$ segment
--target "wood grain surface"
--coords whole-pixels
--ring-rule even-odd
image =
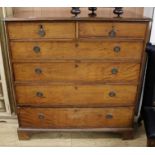
[[[71,7],[14,7],[13,10],[13,17],[20,18],[33,17],[35,18],[40,17],[44,18],[49,17],[53,17],[57,18],[64,17],[70,17],[73,15],[69,12],[71,11]],[[142,7],[125,7],[123,8],[124,12],[123,15],[123,19],[130,18],[142,18],[143,16],[144,8]],[[113,13],[114,8],[112,7],[98,7],[97,10],[97,17],[105,17],[112,18],[116,16]],[[90,13],[87,7],[82,7],[80,8],[81,12],[79,16],[80,17],[88,17],[88,13]]]
[[[30,85],[32,86],[24,85],[17,85],[15,89],[16,91],[16,97],[18,105],[24,105],[45,106],[74,106],[72,107],[79,106],[84,107],[97,106],[123,106],[134,105],[135,103],[136,94],[137,90],[137,86],[131,85],[62,85],[59,84],[55,85]],[[109,96],[112,92],[114,96]]]
[[[105,41],[99,40],[101,41],[76,41],[78,42],[70,41],[40,41],[34,41],[28,42],[24,41],[20,42],[10,42],[11,53],[13,61],[19,61],[28,59],[29,60],[35,60],[52,59],[50,60],[57,59],[93,59],[114,60],[124,60],[128,61],[129,60],[133,60],[140,61],[141,59],[142,52],[143,46],[143,42],[141,41]],[[35,48],[39,48],[39,51],[35,52]],[[115,51],[116,48],[119,48],[119,50]]]
[[[133,107],[129,107],[125,108],[119,107],[121,108],[18,108],[18,114],[20,122],[20,127],[29,128],[101,128],[105,127],[109,128],[130,127],[132,126],[133,116],[133,111],[134,113]]]
[[[15,81],[57,81],[61,82],[64,81],[69,82],[73,81],[94,82],[102,82],[107,81],[120,82],[124,81],[129,82],[138,82],[140,65],[136,63],[105,63],[99,62],[95,63],[91,62],[53,62],[51,63],[15,63],[13,64],[14,70]],[[112,70],[116,70],[116,74],[112,74]],[[36,70],[38,70],[42,73],[36,73]]]
[[[49,38],[74,38],[75,36],[75,23],[73,22],[38,22],[29,22],[31,23],[23,22],[16,22],[14,23],[8,23],[8,30],[9,38],[12,39],[28,39]],[[42,37],[38,34],[41,28],[40,27],[45,31],[45,35]]]
[[[131,37],[136,38],[143,38],[145,37],[146,27],[146,23],[136,23],[122,22],[124,23],[118,22],[106,22],[108,23],[100,22],[80,22],[79,25],[79,37],[108,37],[110,32],[113,30],[116,34],[115,37],[123,37],[127,38]]]

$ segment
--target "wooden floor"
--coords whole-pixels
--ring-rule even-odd
[[[73,146],[82,147],[86,146],[91,147],[96,147],[119,146],[121,147],[126,146],[137,147],[142,147],[146,146],[146,138],[143,126],[139,128],[139,129],[136,134],[136,136],[134,140],[121,140],[120,136],[118,134],[110,133],[84,133],[78,132],[80,133],[65,133],[61,132],[57,133],[46,133],[34,134],[31,139],[32,140],[24,141],[19,141],[18,139],[16,130],[18,125],[17,126],[17,122],[14,118],[13,120],[7,120],[7,122],[2,122],[4,121],[0,120],[0,146],[42,146],[61,147],[68,147]]]

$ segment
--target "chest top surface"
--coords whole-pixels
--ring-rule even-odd
[[[64,21],[68,20],[69,21],[83,21],[81,20],[87,21],[85,20],[92,21],[119,21],[119,22],[123,21],[134,22],[146,21],[150,21],[152,19],[150,18],[144,17],[142,11],[130,11],[126,8],[124,8],[124,12],[119,19],[117,16],[118,15],[113,14],[113,8],[111,8],[111,10],[106,9],[108,8],[97,8],[96,14],[98,15],[91,17],[89,16],[90,10],[89,12],[88,8],[80,8],[81,12],[77,17],[71,14],[71,8],[55,8],[41,9],[35,10],[37,9],[22,9],[17,11],[13,11],[13,15],[8,16],[3,20],[8,21],[55,21],[59,20]]]

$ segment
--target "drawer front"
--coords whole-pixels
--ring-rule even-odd
[[[32,39],[49,38],[75,38],[75,23],[73,22],[43,22],[45,23],[37,22],[9,22],[7,26],[8,30],[9,38],[12,39]]]
[[[118,128],[122,127],[123,128],[128,127],[132,127],[133,115],[134,111],[132,107],[129,107],[125,108],[19,108],[18,111],[18,115],[20,123],[20,127],[31,128],[107,128]]]
[[[30,59],[28,60],[35,59],[116,59],[120,59],[124,60],[125,59],[140,60],[143,49],[143,42],[126,42],[100,41],[93,41],[95,42],[87,41],[88,42],[81,41],[77,43],[73,42],[43,42],[45,41],[40,42],[36,42],[32,41],[34,42],[12,42],[10,43],[12,58],[15,59]]]
[[[79,25],[79,36],[82,37],[113,37],[111,38],[118,37],[127,37],[144,38],[145,36],[145,35],[147,24],[145,23],[136,23],[118,22],[105,22],[107,23],[99,22],[80,22]]]
[[[103,63],[97,62],[99,63],[85,62],[81,63],[77,62],[55,62],[51,63],[16,63],[13,65],[14,69],[14,76],[16,81],[65,81],[69,82],[73,81],[92,82],[101,82],[105,81],[120,82],[124,81],[126,82],[130,81],[137,82],[139,77],[139,70],[140,66],[139,64],[129,63]]]
[[[74,106],[78,105],[79,106],[117,106],[134,105],[136,96],[137,86],[129,85],[52,85],[44,86],[46,85],[40,86],[42,85],[23,86],[17,85],[15,89],[16,91],[16,95],[17,103],[21,105],[51,105],[65,106],[67,105]]]

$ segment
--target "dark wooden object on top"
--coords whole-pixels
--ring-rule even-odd
[[[98,14],[94,12],[97,10],[97,7],[89,7],[88,10],[92,12],[88,14],[90,15],[89,16],[93,17],[97,15]]]
[[[120,17],[121,14],[122,16],[123,12],[123,8],[121,7],[115,7],[114,11],[112,12],[118,16],[116,17]]]
[[[71,13],[75,15],[76,17],[79,13],[80,15],[81,10],[80,12],[80,7],[72,7]]]

